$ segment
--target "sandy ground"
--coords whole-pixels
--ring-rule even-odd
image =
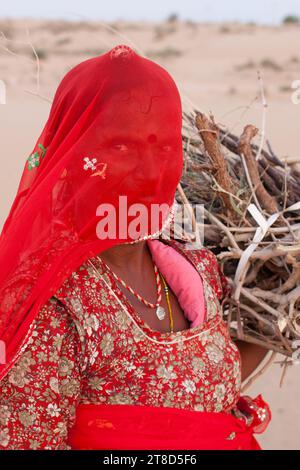
[[[28,20],[18,21],[0,20],[0,28],[10,41],[0,40],[0,78],[6,85],[6,104],[0,105],[1,153],[0,192],[0,227],[4,221],[14,196],[24,163],[41,131],[49,112],[51,98],[61,78],[72,66],[85,59],[101,53],[120,43],[132,45],[166,68],[174,78],[181,92],[184,106],[193,104],[203,111],[212,111],[217,121],[225,124],[236,133],[240,133],[244,125],[252,123],[260,127],[262,120],[262,106],[257,75],[257,69],[261,74],[268,106],[266,113],[266,138],[271,141],[273,149],[281,158],[300,157],[299,138],[300,105],[293,104],[291,83],[295,80],[300,80],[300,26],[268,27],[235,24],[211,25],[191,23],[115,23],[104,26],[99,23],[79,23],[71,25],[63,22],[33,21]],[[271,406],[274,418],[268,429],[259,439],[264,449],[300,449],[300,411],[297,400],[300,389],[299,365],[288,371],[283,387],[279,388],[281,369],[276,363],[246,392],[252,395],[261,393]],[[26,27],[30,32],[30,40],[40,56],[40,86],[37,90],[36,73],[36,64],[26,33]],[[14,54],[5,51],[3,47],[8,47]],[[117,33],[107,28],[116,27]]]

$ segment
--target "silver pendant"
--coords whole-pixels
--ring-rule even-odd
[[[156,314],[159,320],[163,320],[165,318],[166,314],[165,310],[162,306],[158,306],[156,310]]]

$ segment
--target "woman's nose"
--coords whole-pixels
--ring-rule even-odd
[[[155,159],[152,155],[151,161],[147,162],[144,173],[147,180],[153,182],[157,181],[159,178],[159,167],[155,161]]]
[[[159,156],[155,154],[155,150],[148,145],[147,149],[143,149],[143,154],[141,159],[139,163],[138,170],[137,178],[145,181],[152,182],[158,182],[160,175],[160,165]]]

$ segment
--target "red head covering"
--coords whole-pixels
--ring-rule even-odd
[[[183,161],[181,136],[182,112],[180,96],[175,83],[167,71],[154,62],[140,56],[126,45],[119,45],[101,56],[84,61],[68,72],[57,89],[48,120],[26,164],[17,195],[0,238],[0,339],[6,343],[6,365],[1,366],[2,377],[13,363],[39,310],[70,274],[88,258],[112,246],[132,241],[137,237],[126,230],[136,226],[134,220],[138,214],[135,210],[142,207],[143,219],[141,223],[140,237],[160,230],[170,211],[181,174]],[[105,239],[102,231],[109,228],[103,224],[104,208],[111,214],[111,209],[115,210],[117,216],[109,223],[110,235]],[[164,204],[161,218],[152,224],[151,209],[156,204]],[[119,204],[119,196],[132,208],[127,221]]]

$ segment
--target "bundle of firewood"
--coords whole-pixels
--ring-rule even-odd
[[[300,340],[300,174],[295,167],[284,162],[274,154],[269,142],[264,145],[256,145],[253,141],[259,130],[252,125],[247,125],[240,136],[234,135],[222,126],[215,123],[213,118],[195,110],[184,114],[183,139],[185,154],[185,162],[179,198],[186,197],[192,208],[194,204],[202,204],[204,208],[204,244],[215,253],[232,288],[232,292],[224,304],[224,318],[227,322],[233,337],[261,345],[269,349],[291,357],[297,348],[297,340]]]

